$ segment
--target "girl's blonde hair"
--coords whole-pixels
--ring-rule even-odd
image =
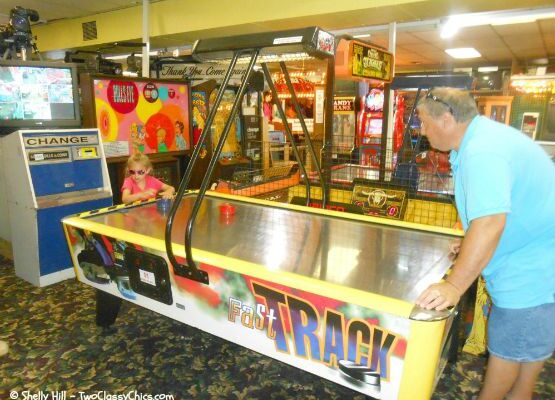
[[[129,168],[132,163],[137,163],[142,164],[148,171],[148,169],[152,169],[152,164],[149,158],[145,154],[141,153],[136,153],[128,158],[127,163],[127,168]]]

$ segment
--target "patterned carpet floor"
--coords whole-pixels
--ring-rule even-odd
[[[134,391],[143,394],[170,394],[176,399],[364,399],[364,396],[338,385],[180,323],[128,302],[124,302],[112,333],[103,333],[95,324],[95,294],[93,289],[74,280],[69,280],[43,288],[37,288],[16,277],[12,261],[0,255],[0,339],[9,342],[10,352],[0,359],[0,399],[9,399],[12,391],[32,393],[56,391],[66,391],[67,398],[80,398],[79,392],[92,394],[104,391],[111,395],[119,395]],[[462,353],[456,365],[448,365],[432,398],[436,400],[469,399],[478,392],[483,374],[485,358]],[[555,361],[552,357],[542,373],[534,399],[555,399]]]

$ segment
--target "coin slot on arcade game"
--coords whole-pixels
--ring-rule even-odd
[[[168,265],[163,257],[158,256],[137,250],[131,247],[127,247],[125,251],[125,266],[129,272],[131,288],[134,292],[169,305],[173,303]]]

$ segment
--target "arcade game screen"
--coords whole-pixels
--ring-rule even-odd
[[[49,67],[39,67],[0,65],[0,120],[75,120],[75,114],[71,68]]]

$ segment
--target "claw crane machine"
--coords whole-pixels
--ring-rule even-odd
[[[12,245],[16,275],[37,286],[45,286],[74,276],[72,262],[65,242],[61,219],[66,216],[112,204],[112,195],[101,140],[97,129],[80,129],[80,112],[76,68],[74,64],[9,60],[0,62],[0,106],[1,124],[5,134],[0,141],[0,189],[3,193],[0,207],[3,223],[2,234]]]
[[[211,174],[239,107],[250,76],[255,66],[262,68],[268,85],[277,99],[269,65],[277,63],[291,88],[286,61],[292,57],[316,58],[328,62],[328,77],[333,77],[334,53],[334,36],[317,27],[196,41],[192,55],[204,61],[228,65],[222,85],[225,89],[237,63],[249,64],[199,190],[192,191],[187,188],[195,162],[206,139],[224,90],[219,91],[187,170],[169,212],[163,198],[110,208],[63,219],[66,236],[79,280],[97,290],[97,323],[105,328],[115,323],[120,305],[124,299],[296,367],[303,372],[312,373],[375,399],[429,399],[442,371],[445,351],[451,338],[452,311],[425,311],[413,305],[419,292],[444,276],[450,267],[447,230],[438,227],[425,232],[408,223],[303,206],[207,191]],[[323,113],[327,134],[331,133],[333,117],[333,92],[326,91]],[[305,142],[316,168],[320,168],[313,146]],[[308,204],[312,187],[304,171]],[[282,119],[287,120],[282,106],[275,101]],[[292,101],[296,103],[294,91],[290,90]],[[299,162],[298,148],[292,147]]]

